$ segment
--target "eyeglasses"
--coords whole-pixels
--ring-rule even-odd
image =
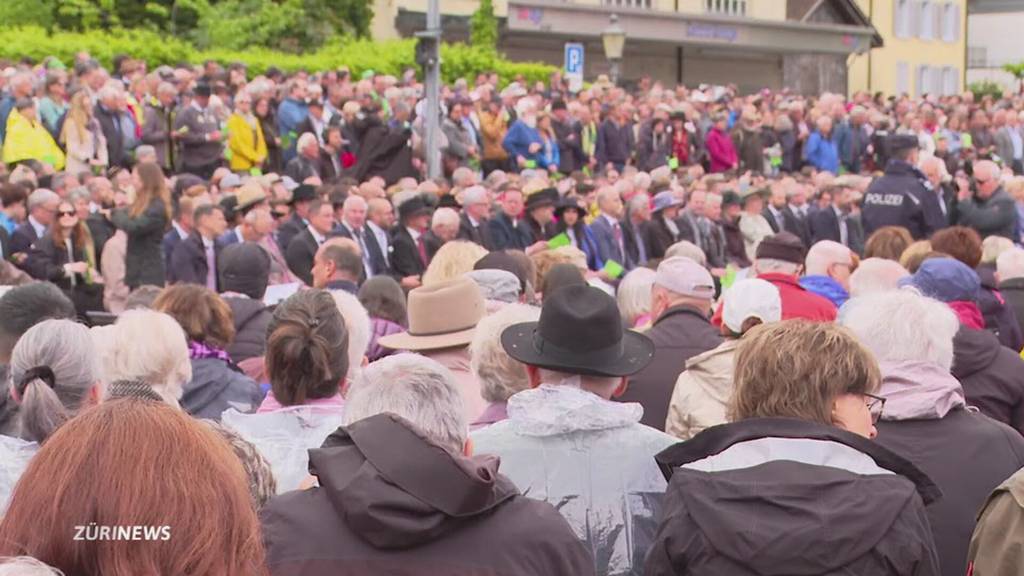
[[[875,424],[879,421],[884,409],[886,398],[864,392],[865,403],[871,415],[872,423]]]
[[[289,213],[280,213],[282,212],[271,211],[271,216],[276,220],[287,217]]]

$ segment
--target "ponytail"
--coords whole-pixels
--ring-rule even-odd
[[[14,388],[21,398],[20,411],[24,435],[27,439],[42,443],[61,425],[68,420],[71,416],[54,389],[56,379],[52,369],[47,366],[39,366],[26,371]]]

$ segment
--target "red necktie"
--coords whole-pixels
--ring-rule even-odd
[[[417,246],[420,258],[425,268],[428,264],[428,261],[426,249],[424,241],[422,234],[421,236],[417,238]]]

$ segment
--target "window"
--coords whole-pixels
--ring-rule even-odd
[[[960,73],[958,68],[954,67],[946,67],[943,72],[943,95],[953,95],[960,92]]]
[[[894,27],[894,35],[898,38],[907,38],[911,36],[911,25],[913,20],[912,15],[912,0],[895,0],[893,17]]]
[[[932,40],[935,36],[935,4],[929,0],[922,0],[919,5],[918,16],[917,20],[918,24],[918,37],[923,40]]]
[[[652,0],[603,0],[603,3],[608,6],[631,8],[641,8],[650,9],[652,5]]]
[[[706,12],[714,14],[720,14],[734,16],[746,16],[747,0],[705,0],[705,6]]]
[[[905,62],[898,62],[896,68],[896,91],[897,95],[908,94],[910,91],[909,65]]]
[[[985,46],[967,46],[967,68],[988,68],[988,48]]]
[[[941,20],[942,32],[942,38],[945,42],[954,43],[958,41],[960,30],[960,10],[958,5],[953,2],[948,2],[943,7]]]

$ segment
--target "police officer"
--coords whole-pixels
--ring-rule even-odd
[[[901,226],[907,229],[915,240],[924,239],[946,225],[936,194],[930,191],[927,179],[916,167],[918,159],[918,138],[913,135],[897,134],[889,137],[886,142],[890,156],[884,175],[872,182],[863,199],[861,218],[865,235],[869,236],[876,230],[885,226]]]

